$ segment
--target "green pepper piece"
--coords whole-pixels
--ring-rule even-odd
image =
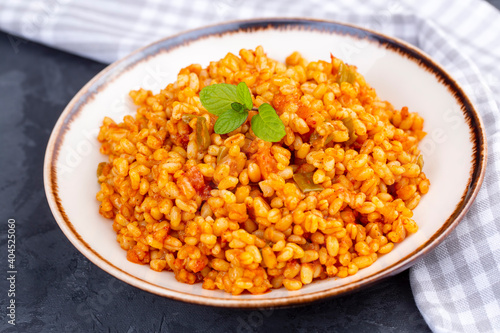
[[[354,71],[347,65],[345,63],[341,62],[338,69],[337,82],[337,83],[341,84],[343,82],[348,82],[351,84],[355,83],[356,77]]]
[[[197,117],[196,129],[196,133],[197,143],[199,147],[201,150],[205,150],[210,145],[211,141],[207,123],[206,119],[203,117]]]
[[[309,141],[314,147],[318,147],[322,146],[322,141],[323,137],[315,130],[311,135]]]
[[[349,135],[349,139],[344,143],[348,146],[356,141],[358,137],[354,129],[353,119],[351,117],[347,117],[343,119],[342,120],[342,121],[344,125],[348,130]]]
[[[347,81],[349,73],[348,74],[349,68],[342,62],[341,62],[338,69],[337,78],[337,83],[341,83]]]
[[[353,84],[355,82],[356,78],[355,73],[352,69],[348,67],[349,69],[348,73],[347,82],[350,82],[348,83]]]
[[[314,172],[310,172],[306,173],[297,173],[293,175],[293,178],[296,183],[303,193],[305,193],[313,191],[321,191],[324,189],[321,185],[313,183],[313,178]]]
[[[186,123],[189,124],[189,123],[192,119],[196,117],[195,115],[191,114],[184,114],[181,119]]]
[[[326,138],[323,146],[325,146],[332,141],[334,136],[333,133],[329,135]]]
[[[219,164],[224,157],[227,156],[229,150],[230,149],[224,146],[219,150],[217,158],[217,164]]]
[[[100,162],[98,165],[96,173],[97,174],[98,182],[101,183],[99,180],[99,178],[102,174],[102,172],[104,168],[107,163],[105,162]]]
[[[417,159],[417,164],[419,167],[421,172],[423,169],[424,164],[423,155],[419,155]]]

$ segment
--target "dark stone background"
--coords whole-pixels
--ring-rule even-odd
[[[304,332],[314,331],[323,332],[347,331],[356,332],[426,332],[430,330],[416,307],[410,288],[408,271],[387,279],[373,286],[349,295],[294,308],[267,310],[241,310],[217,308],[188,304],[153,295],[126,284],[109,275],[91,263],[66,239],[52,216],[44,194],[42,170],[45,148],[52,129],[64,107],[83,85],[102,69],[105,65],[17,38],[0,32],[0,173],[0,210],[2,217],[0,228],[0,270],[7,272],[7,219],[16,219],[16,326],[7,325],[6,313],[8,285],[5,272],[0,279],[0,332],[160,332],[221,332],[225,331]],[[500,0],[491,0],[496,7],[500,7]]]

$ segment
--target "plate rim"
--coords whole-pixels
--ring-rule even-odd
[[[190,303],[223,307],[248,308],[277,307],[308,303],[322,299],[346,294],[373,284],[398,273],[411,266],[417,259],[427,254],[439,244],[458,224],[467,212],[475,199],[484,179],[487,160],[487,142],[483,122],[475,107],[461,87],[444,68],[423,51],[405,41],[356,25],[329,20],[306,18],[275,18],[251,19],[228,21],[185,31],[156,41],[138,49],[107,66],[82,87],[71,100],[60,115],[51,133],[46,149],[43,168],[44,188],[48,203],[55,220],[69,241],[88,259],[107,273],[137,288],[165,297]],[[468,183],[468,187],[454,211],[439,229],[427,241],[412,252],[391,265],[362,279],[345,285],[306,294],[288,295],[278,298],[256,299],[225,298],[187,293],[159,286],[139,278],[110,263],[91,248],[75,230],[65,212],[58,195],[56,164],[60,146],[64,140],[64,133],[72,119],[80,110],[79,103],[85,95],[92,96],[91,88],[121,67],[126,68],[148,57],[147,50],[156,48],[167,51],[209,36],[245,32],[261,29],[275,29],[280,27],[304,28],[317,31],[322,29],[331,34],[347,34],[354,38],[368,39],[404,55],[412,61],[419,61],[418,65],[432,71],[434,75],[447,81],[443,84],[449,89],[461,107],[463,115],[469,127],[470,137],[474,135],[477,142],[472,142],[474,158]],[[162,48],[164,44],[172,44],[167,48]],[[471,119],[475,126],[470,125]],[[158,54],[157,50],[151,54]]]

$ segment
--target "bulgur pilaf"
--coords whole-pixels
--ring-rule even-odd
[[[237,56],[231,53],[206,68],[193,64],[181,70],[176,81],[157,94],[141,89],[129,93],[137,107],[136,116],[127,115],[119,125],[106,116],[98,136],[101,153],[109,156],[109,161],[98,165],[98,178],[101,188],[96,197],[101,203],[98,213],[112,220],[119,244],[127,253],[127,259],[135,263],[148,264],[154,271],[173,270],[178,281],[191,284],[201,282],[204,289],[220,289],[236,295],[246,291],[256,295],[283,286],[289,290],[297,290],[315,280],[330,277],[347,277],[372,264],[379,256],[389,252],[408,235],[419,230],[411,212],[418,204],[422,194],[428,193],[430,182],[422,171],[423,163],[417,143],[425,136],[422,117],[405,108],[396,111],[389,102],[381,101],[355,68],[332,56],[330,61],[308,62],[296,51],[282,63],[268,58],[260,46],[253,50],[242,49]],[[200,102],[199,93],[204,86],[220,83],[237,84],[244,81],[251,91],[254,106],[271,103],[285,126],[286,135],[280,142],[272,143],[256,138],[250,127],[250,120],[257,112],[252,110],[243,125],[227,135],[215,134],[213,128],[217,117],[207,112]]]

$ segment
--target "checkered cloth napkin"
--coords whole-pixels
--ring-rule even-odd
[[[323,1],[283,0],[278,1],[258,0],[207,0],[175,1],[149,0],[144,1],[130,0],[89,1],[53,0],[39,1],[23,0],[0,3],[0,28],[22,38],[38,41],[67,51],[105,62],[111,62],[126,55],[133,50],[156,40],[184,30],[228,20],[261,17],[310,17],[349,22],[401,38],[417,46],[429,54],[449,71],[461,84],[475,103],[485,124],[489,151],[488,166],[483,186],[466,217],[443,243],[411,267],[411,285],[416,302],[423,316],[434,332],[500,332],[500,114],[498,109],[500,99],[500,13],[488,4],[479,0],[444,1],[424,0],[413,2],[402,0],[374,0],[367,4],[362,0]],[[12,47],[17,48],[24,40],[11,36]]]

